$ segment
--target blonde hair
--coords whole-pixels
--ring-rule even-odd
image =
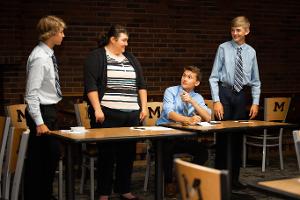
[[[247,17],[243,16],[237,16],[239,17],[235,17],[231,22],[231,27],[238,27],[242,26],[244,28],[249,29],[250,27],[250,23]]]
[[[40,19],[36,27],[39,34],[39,40],[44,41],[48,40],[50,37],[54,36],[57,32],[61,31],[66,28],[66,24],[65,23],[62,19],[52,15],[50,15]]]

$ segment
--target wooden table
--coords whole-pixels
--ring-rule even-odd
[[[163,200],[163,191],[162,154],[162,150],[163,140],[169,138],[178,138],[215,133],[219,134],[234,133],[240,133],[244,131],[265,129],[286,127],[296,127],[296,125],[286,123],[282,123],[261,121],[223,121],[219,124],[211,126],[186,126],[176,123],[163,124],[164,126],[174,128],[169,130],[160,131],[136,130],[130,129],[129,127],[111,128],[89,129],[89,132],[84,134],[68,134],[61,131],[55,131],[51,134],[66,143],[66,156],[67,160],[66,165],[66,200],[74,200],[74,185],[72,151],[73,144],[92,142],[119,141],[122,140],[138,140],[151,139],[156,143],[155,148],[156,155],[155,158],[155,174],[156,180],[155,189],[156,187],[155,196],[156,200]],[[231,159],[230,149],[232,145],[228,145],[228,159]],[[228,169],[232,169],[229,161],[228,164]],[[230,136],[228,138],[228,144],[230,144]]]
[[[227,161],[227,169],[229,169],[228,173],[229,175],[229,189],[231,192],[231,168],[232,170],[231,161],[231,137],[235,134],[242,134],[246,132],[244,131],[249,131],[266,129],[281,128],[293,128],[297,126],[294,124],[276,122],[272,122],[253,120],[241,120],[239,121],[221,121],[221,123],[212,125],[213,126],[201,126],[197,125],[193,126],[185,126],[181,124],[175,123],[162,124],[164,125],[162,126],[183,130],[196,132],[199,136],[206,134],[212,133],[221,134],[227,134]],[[226,133],[231,133],[229,134]]]
[[[250,186],[266,191],[283,196],[295,199],[300,199],[300,177],[296,177],[298,178],[293,178],[276,180],[262,181],[252,184],[250,184]]]
[[[148,128],[144,127],[141,129],[133,129],[129,127],[122,127],[118,128],[110,128],[88,129],[88,132],[83,134],[77,134],[67,133],[63,131],[53,131],[52,135],[65,143],[66,147],[66,165],[65,163],[66,171],[66,200],[75,200],[74,190],[73,157],[73,152],[72,150],[74,145],[82,143],[95,142],[119,141],[124,140],[139,140],[150,139],[156,143],[155,148],[156,155],[155,158],[155,170],[156,182],[155,186],[156,188],[155,199],[159,200],[163,199],[163,184],[162,147],[162,143],[163,139],[170,138],[183,137],[195,135],[194,132],[172,129],[170,128],[166,129],[162,127],[161,128],[165,130],[141,130]]]
[[[163,126],[183,130],[191,131],[195,131],[199,134],[214,133],[219,133],[230,132],[234,133],[252,130],[270,129],[275,128],[293,128],[297,126],[295,124],[276,122],[272,122],[253,120],[241,120],[239,121],[222,121],[221,120],[219,124],[215,124],[212,126],[201,126],[197,125],[191,126],[185,126],[178,123],[173,123],[163,124]]]

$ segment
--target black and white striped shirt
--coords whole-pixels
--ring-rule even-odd
[[[139,110],[138,99],[137,89],[136,84],[136,73],[133,67],[130,63],[126,57],[121,61],[117,61],[116,59],[112,58],[107,54],[107,84],[105,92],[100,105],[113,109],[124,110],[124,111],[129,110]]]

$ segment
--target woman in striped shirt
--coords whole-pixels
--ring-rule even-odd
[[[134,56],[130,53],[124,50],[128,44],[128,34],[126,29],[119,25],[113,25],[110,29],[99,41],[99,47],[91,52],[87,58],[85,63],[84,74],[85,93],[89,104],[89,112],[91,119],[91,128],[108,127],[124,127],[137,126],[146,117],[147,91],[140,64]],[[136,148],[136,143],[133,141],[121,141],[117,142],[110,142],[98,144],[99,155],[98,174],[98,190],[100,195],[99,200],[107,200],[111,193],[114,184],[114,193],[119,193],[121,199],[139,199],[130,192],[131,175]],[[115,176],[113,175],[115,162],[116,163]]]

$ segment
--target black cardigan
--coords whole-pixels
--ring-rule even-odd
[[[88,55],[88,56],[85,62],[84,69],[84,100],[86,100],[89,104],[89,101],[86,94],[92,91],[98,91],[99,99],[101,101],[104,95],[107,83],[107,62],[106,53],[104,48],[98,48],[94,50]],[[146,86],[142,72],[141,66],[137,59],[130,53],[128,52],[124,52],[123,54],[129,61],[135,70],[136,74],[136,85],[138,90],[141,89],[146,89]]]

